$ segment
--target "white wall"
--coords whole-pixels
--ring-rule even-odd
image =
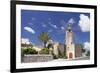
[[[10,0],[0,0],[0,73],[10,73]],[[56,73],[54,72],[58,73],[56,72],[61,73],[77,73],[75,72],[80,73],[99,73],[100,71],[100,52],[99,54],[100,50],[100,44],[99,46],[100,42],[100,38],[98,38],[98,66],[97,68],[93,68],[79,69],[64,70],[47,71],[42,71],[41,73]],[[94,4],[94,6],[97,2],[97,0],[33,0],[35,1],[39,1],[58,2],[66,3],[70,3],[85,4],[83,3],[88,4]],[[99,34],[100,30],[100,16],[99,18],[100,14],[100,2],[98,2],[98,9],[99,7],[98,12],[98,37],[100,37],[100,32]],[[41,72],[33,72],[35,73],[39,73]]]

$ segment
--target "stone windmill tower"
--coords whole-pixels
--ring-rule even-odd
[[[74,43],[73,39],[74,41],[73,33],[71,25],[73,24],[72,19],[70,19],[69,23],[68,21],[68,26],[66,30],[66,34],[65,38],[66,42],[65,45],[66,43],[66,53],[67,59],[74,59],[75,57],[75,47]]]

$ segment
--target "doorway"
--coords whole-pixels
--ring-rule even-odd
[[[70,57],[72,60],[73,56],[73,55],[70,51],[69,55],[69,59]]]

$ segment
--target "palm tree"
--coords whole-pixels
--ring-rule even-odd
[[[46,48],[46,45],[49,39],[50,39],[50,35],[49,37],[48,33],[44,32],[42,32],[39,37],[40,41],[42,41],[44,45],[44,48]]]

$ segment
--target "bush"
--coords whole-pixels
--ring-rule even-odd
[[[53,59],[58,59],[58,55],[57,57],[53,52]]]
[[[43,48],[45,49],[42,49],[41,53],[42,51],[42,54],[49,54],[49,49],[47,48]]]
[[[90,51],[87,51],[86,56],[90,56]]]
[[[64,59],[68,59],[67,58],[66,54],[65,56],[63,56]]]
[[[37,51],[34,49],[30,48],[24,49],[23,48],[21,49],[22,51],[21,50],[22,55],[27,54],[37,54]]]

